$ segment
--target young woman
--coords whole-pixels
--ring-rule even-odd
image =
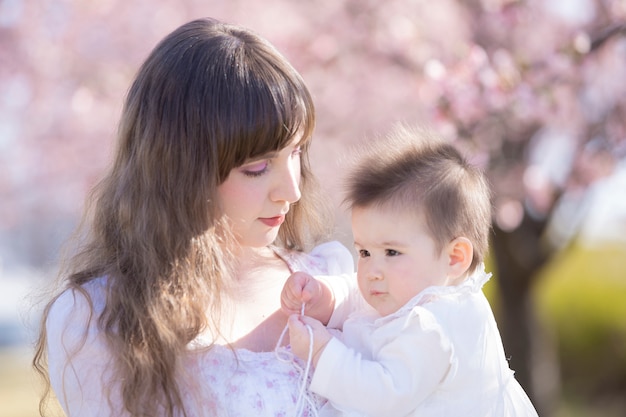
[[[306,159],[314,125],[314,109],[311,97],[298,72],[264,39],[244,28],[202,18],[181,26],[162,40],[140,68],[126,99],[119,128],[117,149],[111,168],[95,189],[84,222],[86,230],[75,254],[67,262],[63,287],[45,308],[34,364],[69,416],[286,416],[294,411],[299,384],[298,368],[278,360],[273,351],[288,318],[280,310],[280,291],[290,273],[300,270],[316,274],[352,272],[353,264],[349,251],[334,241],[314,248],[309,255],[301,252],[322,236],[325,223]]]

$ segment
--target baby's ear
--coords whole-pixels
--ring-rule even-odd
[[[448,244],[449,268],[450,276],[456,278],[460,277],[468,271],[473,259],[473,246],[470,240],[464,237],[457,237]]]

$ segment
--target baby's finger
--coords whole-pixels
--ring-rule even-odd
[[[305,325],[303,321],[300,319],[304,318],[298,314],[293,314],[289,316],[288,323],[290,330],[292,329],[296,330],[301,331],[305,330]]]
[[[304,315],[306,316],[300,316],[299,318],[302,326],[309,325],[315,330],[320,329],[324,329],[325,327],[320,321],[314,318]]]
[[[301,304],[303,303],[299,300],[299,296],[290,291],[285,288],[281,294],[281,307],[284,312],[288,314],[295,314],[300,312]]]

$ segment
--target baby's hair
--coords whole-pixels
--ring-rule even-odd
[[[372,207],[387,208],[402,212],[413,211],[424,219],[439,250],[452,240],[463,235],[473,243],[474,255],[468,272],[473,272],[486,256],[491,225],[491,193],[486,179],[482,171],[468,162],[457,148],[434,133],[423,128],[398,125],[385,137],[380,139],[363,154],[358,157],[356,165],[347,178],[347,192],[344,202],[350,209]]]

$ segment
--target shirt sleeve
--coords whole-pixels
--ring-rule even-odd
[[[111,383],[110,370],[111,355],[102,332],[97,327],[97,319],[88,300],[84,294],[76,290],[66,290],[54,303],[50,310],[46,323],[48,351],[48,363],[51,385],[66,415],[91,417],[100,416],[126,416],[128,415],[112,407],[121,405],[118,388]]]
[[[354,270],[354,260],[349,250],[342,244],[336,241],[332,241],[320,245],[314,248],[311,252],[311,256],[323,258],[326,262],[327,270],[325,275],[316,275],[316,278],[324,282],[331,290],[335,299],[335,307],[328,324],[328,328],[340,329],[351,311],[361,308],[366,303],[359,291]]]
[[[335,329],[342,329],[344,322],[352,312],[360,310],[367,305],[359,290],[355,272],[349,274],[345,274],[333,276],[316,276],[317,279],[326,283],[331,290],[335,299],[335,307],[327,325],[327,327]]]
[[[436,389],[451,368],[453,353],[452,346],[432,317],[428,312],[424,314],[411,314],[399,331],[375,352],[373,360],[368,360],[359,352],[335,338],[331,339],[320,356],[310,387],[312,391],[328,399],[334,407],[342,411],[356,411],[371,416],[405,415],[414,409]],[[381,334],[379,329],[371,333],[375,336]]]
[[[337,241],[330,241],[317,246],[310,252],[310,256],[324,259],[326,268],[326,275],[335,275],[348,274],[354,272],[354,261],[351,253],[344,245]]]

